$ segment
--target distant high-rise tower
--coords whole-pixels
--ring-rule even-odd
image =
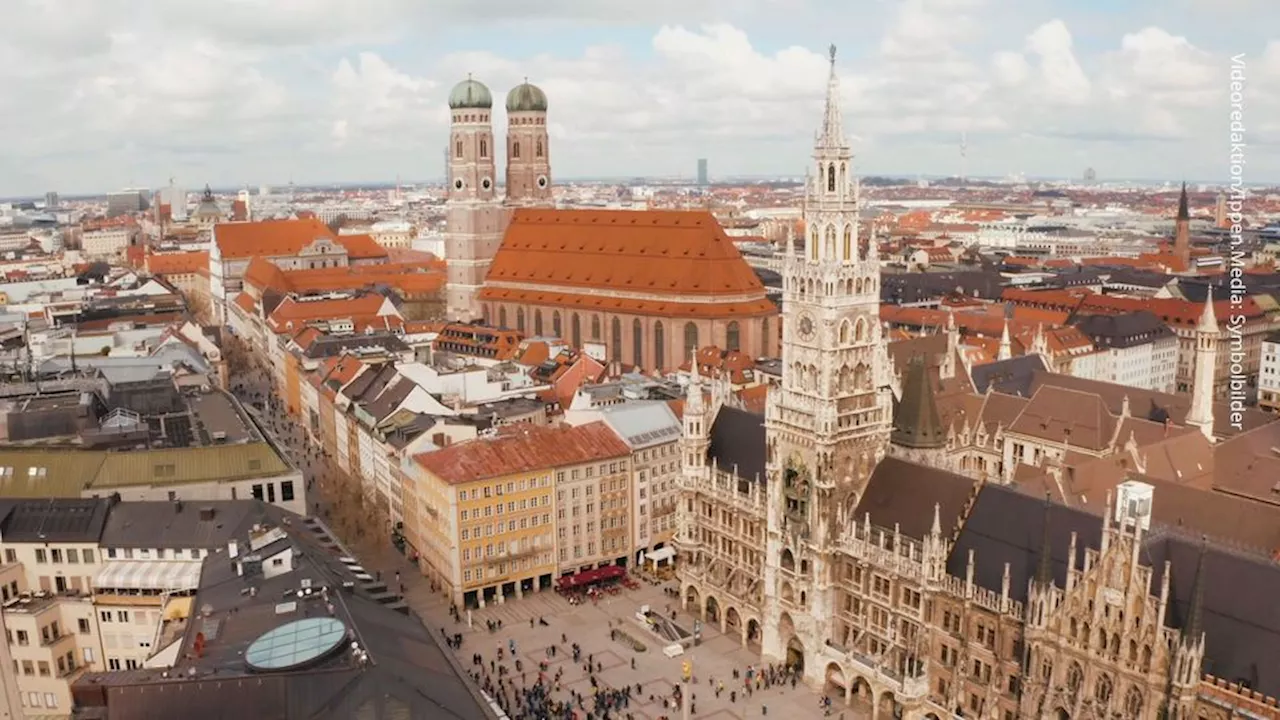
[[[451,112],[451,129],[448,153],[448,180],[446,209],[447,319],[468,322],[482,317],[478,294],[502,237],[503,209],[496,192],[496,169],[494,139],[491,121],[492,95],[484,84],[469,78],[454,87],[449,97]]]
[[[1230,227],[1227,217],[1227,198],[1225,193],[1220,192],[1217,198],[1215,212],[1215,226],[1220,229]]]
[[[48,191],[45,196],[45,205],[46,209],[53,209],[59,207],[59,196],[57,192],[53,191]]]
[[[697,185],[700,187],[706,187],[709,185],[708,162],[707,158],[700,158],[697,162]]]
[[[1089,184],[1095,184],[1097,177],[1096,171],[1091,167],[1085,169],[1083,176],[1084,183]]]

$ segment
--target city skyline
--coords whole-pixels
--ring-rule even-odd
[[[147,2],[130,14],[109,0],[70,13],[59,11],[66,3],[23,1],[0,33],[8,94],[22,110],[1,120],[12,145],[0,157],[0,196],[34,196],[54,188],[68,195],[134,185],[155,187],[175,175],[184,186],[331,182],[356,183],[439,177],[448,121],[446,94],[468,72],[495,94],[495,128],[506,128],[501,98],[525,77],[547,90],[559,177],[692,176],[697,157],[710,158],[713,177],[798,176],[812,138],[829,42],[840,48],[843,97],[860,175],[1077,177],[1090,166],[1102,179],[1157,177],[1224,181],[1228,176],[1228,73],[1231,56],[1245,53],[1247,72],[1248,185],[1280,178],[1275,112],[1280,106],[1280,43],[1264,36],[1266,2],[1240,1],[1255,13],[1224,16],[1203,0],[1136,1],[1117,13],[1098,3],[1035,0],[1012,7],[994,0],[896,0],[852,8],[817,0],[655,2],[622,9],[566,0],[542,4],[535,16],[521,4],[433,2],[431,11],[407,0],[379,0],[362,12],[337,2],[200,4]]]

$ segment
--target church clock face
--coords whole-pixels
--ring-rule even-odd
[[[814,323],[812,318],[808,315],[802,315],[799,320],[798,329],[800,337],[806,341],[811,340],[814,336]]]

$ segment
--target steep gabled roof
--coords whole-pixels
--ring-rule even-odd
[[[303,220],[272,220],[257,222],[217,224],[214,228],[214,237],[222,259],[240,259],[258,256],[276,257],[294,255],[318,238],[336,239],[334,235],[325,224],[316,219]]]
[[[946,441],[945,430],[941,422],[932,386],[929,380],[924,359],[918,356],[909,366],[900,401],[895,405],[891,440],[894,444],[910,448],[939,448],[944,446]]]
[[[703,211],[646,211],[517,209],[487,275],[487,283],[504,282],[587,291],[606,289],[677,296],[763,295],[765,288],[711,213]]]

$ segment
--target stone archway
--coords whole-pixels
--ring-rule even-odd
[[[846,691],[847,684],[844,670],[838,663],[832,662],[827,665],[825,673],[824,690],[824,694],[832,696],[843,697]]]
[[[895,695],[890,691],[885,691],[879,695],[878,709],[878,717],[883,718],[892,719],[901,718],[903,714],[903,709],[896,699]]]
[[[701,606],[700,594],[698,590],[695,586],[691,585],[686,588],[684,598],[684,610],[691,612],[697,612]]]
[[[742,630],[741,626],[742,622],[738,610],[731,606],[725,610],[723,631],[727,634],[731,633],[736,635],[741,634]]]
[[[874,695],[874,690],[871,686],[868,680],[860,676],[855,676],[850,680],[851,685],[849,699],[849,704],[859,710],[864,714],[869,715]]]
[[[711,595],[707,595],[705,602],[705,621],[711,623],[718,623],[720,618],[720,608],[717,599]]]
[[[1067,710],[1061,707],[1056,709],[1054,714],[1055,720],[1071,720],[1071,716]]]
[[[803,674],[805,663],[805,649],[803,643],[793,633],[786,647],[786,665],[795,669],[798,673]]]
[[[746,627],[746,639],[748,647],[754,646],[758,649],[762,639],[760,623],[754,619],[748,619]]]

